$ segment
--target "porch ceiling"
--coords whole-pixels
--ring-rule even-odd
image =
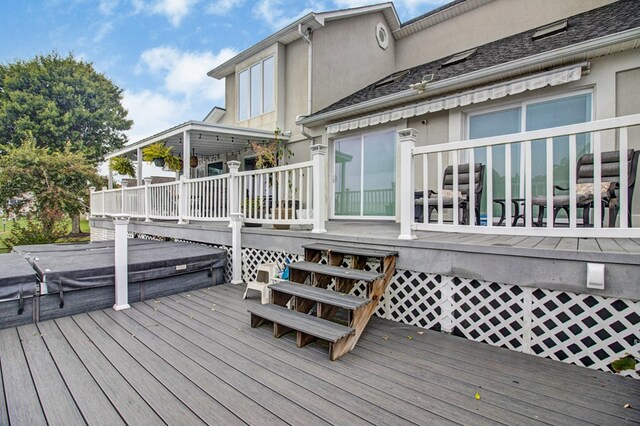
[[[184,137],[187,132],[190,137],[190,155],[194,154],[203,156],[218,155],[231,152],[238,152],[248,148],[249,142],[266,142],[275,139],[273,131],[205,123],[196,121],[189,121],[128,145],[122,149],[108,154],[105,159],[121,156],[136,158],[137,150],[157,142],[165,142],[167,146],[173,147],[174,154],[182,156],[184,145]],[[280,134],[281,139],[288,140],[289,136]]]

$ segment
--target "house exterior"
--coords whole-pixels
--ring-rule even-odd
[[[636,91],[640,64],[635,46],[639,21],[635,2],[587,1],[564,2],[476,1],[453,2],[406,23],[399,22],[392,3],[334,12],[309,14],[211,71],[209,75],[226,81],[226,112],[210,118],[210,122],[266,130],[277,128],[290,132],[289,147],[295,154],[289,162],[308,161],[310,144],[322,143],[330,148],[327,165],[329,172],[327,214],[329,218],[399,218],[398,202],[381,197],[385,205],[371,205],[358,211],[339,201],[345,190],[394,192],[396,198],[399,164],[396,131],[407,128],[418,129],[417,146],[442,143],[627,115],[640,112]],[[362,150],[364,157],[345,165],[343,153]],[[434,75],[423,92],[410,88],[427,75]],[[555,108],[572,108],[565,118],[549,119]],[[548,28],[548,35],[535,36],[537,31],[558,21],[560,28]],[[470,53],[456,63],[448,63],[456,54]],[[517,87],[512,94],[505,87],[515,82],[527,88]],[[474,93],[473,102],[454,98]],[[478,92],[489,89],[505,93],[487,95]],[[610,140],[603,150],[615,150],[615,142]],[[257,88],[258,81],[274,80],[269,83]],[[433,101],[443,101],[451,105],[439,106]],[[568,69],[576,75],[560,75]],[[417,111],[403,111],[408,107],[416,107]],[[535,80],[547,76],[547,83]]]
[[[231,247],[233,238],[226,225],[241,213],[245,223],[312,226],[313,232],[242,230],[242,279],[253,279],[258,263],[300,258],[301,244],[313,239],[399,248],[398,271],[378,315],[403,322],[457,333],[471,339],[601,369],[626,353],[639,354],[640,310],[637,288],[640,264],[640,196],[632,197],[637,171],[633,167],[634,152],[640,149],[640,2],[633,0],[456,0],[402,24],[392,3],[306,15],[207,73],[226,84],[225,106],[214,108],[204,120],[182,123],[111,154],[141,157],[142,147],[161,140],[174,147],[185,157],[198,156],[198,168],[184,162],[181,182],[141,186],[124,190],[105,190],[92,194],[92,239],[111,238],[113,225],[104,216],[121,212],[146,221],[131,222],[131,232],[140,237],[177,239]],[[254,171],[255,155],[248,143],[274,141],[274,130],[292,153],[286,167]],[[578,157],[592,154],[590,205],[601,206],[580,217]],[[612,155],[628,168],[619,166],[615,206],[607,194],[592,190],[610,178],[599,165]],[[560,206],[553,195],[555,186],[568,187],[568,204]],[[485,174],[462,173],[469,164],[480,165]],[[480,183],[483,192],[454,195]],[[301,215],[281,215],[286,205]],[[449,202],[441,190],[448,181]],[[428,199],[428,190],[438,190],[436,198]],[[442,175],[453,169],[451,182]],[[605,284],[598,288],[598,270]],[[392,238],[384,227],[394,227]],[[463,204],[476,207],[458,211]]]

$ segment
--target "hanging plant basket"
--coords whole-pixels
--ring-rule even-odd
[[[158,167],[164,167],[165,163],[165,159],[163,158],[158,158],[153,160],[154,165]]]
[[[190,159],[190,167],[193,168],[197,168],[198,166],[198,157],[196,156],[191,156]]]

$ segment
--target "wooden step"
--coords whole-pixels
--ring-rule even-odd
[[[317,251],[339,253],[341,254],[359,256],[373,258],[384,258],[388,256],[396,256],[398,255],[397,251],[378,250],[359,247],[335,245],[320,243],[314,243],[301,246],[305,249]]]
[[[252,304],[248,310],[251,314],[251,327],[258,327],[262,322],[261,320],[267,320],[291,329],[329,342],[334,343],[341,339],[354,333],[354,329],[336,323],[288,309],[284,307],[273,305]]]
[[[371,300],[351,295],[336,292],[331,290],[285,281],[275,284],[269,286],[272,292],[274,291],[288,294],[328,305],[350,310],[354,310],[370,303]]]
[[[362,270],[345,268],[303,261],[289,264],[289,268],[309,272],[313,272],[324,275],[340,278],[371,282],[383,276],[383,273],[366,271]]]

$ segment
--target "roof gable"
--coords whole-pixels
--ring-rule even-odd
[[[576,44],[640,27],[640,2],[636,0],[620,0],[620,1],[569,18],[566,31],[542,39],[532,40],[537,28],[482,45],[477,47],[475,52],[464,60],[446,65],[455,54],[408,69],[397,77],[387,82],[393,75],[385,77],[317,112],[302,121],[313,122],[315,117],[345,108],[354,107],[362,103],[407,91],[411,85],[420,83],[425,75],[434,74],[430,84],[441,82],[481,70],[522,59]]]

